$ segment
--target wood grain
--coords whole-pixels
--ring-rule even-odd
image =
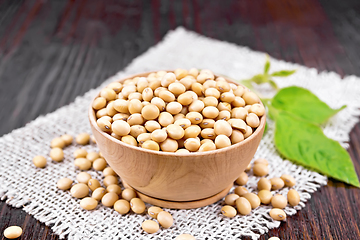
[[[282,0],[277,1],[265,0],[256,1],[246,0],[238,1],[234,0],[212,1],[196,0],[172,1],[162,0],[142,1],[138,0],[108,1],[96,1],[84,0],[74,1],[0,0],[0,135],[6,134],[16,128],[23,126],[41,114],[45,114],[73,101],[76,97],[97,86],[107,77],[124,68],[134,58],[159,41],[167,31],[181,25],[207,36],[250,47],[252,49],[269,53],[273,57],[328,71],[334,71],[342,76],[354,74],[360,76],[360,54],[358,47],[360,36],[360,2],[356,0],[339,1],[333,0],[306,0],[302,1]],[[267,239],[271,236],[278,236],[282,239],[359,239],[360,217],[360,191],[343,183],[330,179],[329,184],[313,194],[305,208],[290,218],[278,228],[263,235],[260,239]],[[0,205],[0,235],[7,226],[15,224],[24,227],[24,233],[21,239],[58,239],[47,226],[38,222],[21,210],[10,207],[1,200]],[[358,176],[360,172],[360,123],[351,131],[349,152],[353,160]]]

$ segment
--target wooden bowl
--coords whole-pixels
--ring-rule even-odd
[[[254,155],[257,149],[263,134],[265,126],[266,116],[261,117],[259,126],[250,137],[241,142],[226,148],[205,152],[199,152],[187,154],[178,154],[166,152],[149,150],[133,146],[126,144],[104,132],[97,126],[95,112],[91,106],[89,108],[89,116],[91,128],[99,149],[112,169],[116,172],[127,185],[132,187],[142,195],[165,202],[182,202],[201,201],[203,199],[212,199],[212,201],[206,201],[199,205],[206,205],[214,202],[222,198],[224,194],[219,198],[211,198],[212,197],[229,188],[239,175],[247,167]],[[146,77],[150,72],[131,76],[125,79],[137,77]],[[225,79],[229,82],[239,85],[238,83]],[[169,207],[174,206],[170,204],[164,205],[163,206]],[[175,207],[173,208],[188,208],[186,207]],[[124,79],[118,81],[121,83]]]

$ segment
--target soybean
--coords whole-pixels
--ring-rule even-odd
[[[34,162],[32,163],[36,166],[34,167],[43,168],[46,166],[47,162],[46,158],[43,156],[37,155],[39,156],[35,156],[32,161]]]
[[[225,205],[227,206],[223,206],[221,209],[221,213],[225,216],[231,218],[236,216],[237,212],[235,208],[229,205]]]
[[[171,227],[173,224],[173,220],[174,222],[172,215],[169,213],[165,211],[162,211],[158,213],[157,218],[158,221],[161,226],[166,229]]]
[[[159,226],[158,223],[152,220],[145,220],[142,224],[142,226],[141,224],[143,230],[148,233],[153,234],[151,233],[155,233],[159,230]]]
[[[282,210],[278,208],[275,208],[271,209],[269,213],[271,217],[275,220],[282,221],[286,220],[286,213]]]
[[[295,189],[291,189],[291,191],[290,189],[287,195],[287,199],[290,205],[293,206],[297,206],[300,202],[300,197],[298,193]]]
[[[113,208],[114,206],[114,210],[123,215],[124,214],[128,213],[130,210],[130,204],[127,200],[123,199],[122,199],[115,201]]]
[[[93,198],[90,197],[87,197],[83,198],[80,202],[80,207],[81,207],[86,210],[92,210],[96,208],[98,204],[98,201]]]

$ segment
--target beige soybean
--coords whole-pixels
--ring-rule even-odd
[[[239,119],[246,120],[247,114],[248,116],[248,112],[245,108],[241,107],[236,107],[231,110],[231,117],[234,118]]]
[[[234,89],[234,93],[237,97],[238,96],[242,97],[244,95],[245,91],[246,91],[244,87],[240,85],[237,85],[235,91]]]
[[[119,196],[115,193],[113,192],[109,192],[107,193],[102,197],[101,202],[104,206],[109,207],[114,207],[112,206],[116,203],[115,202],[119,200]]]
[[[245,139],[249,137],[249,135],[250,137],[253,132],[253,129],[249,126],[248,125],[245,134],[244,132],[244,137]]]
[[[225,135],[218,135],[217,137],[216,135],[215,142],[214,140],[217,149],[219,149],[231,146],[231,140]]]
[[[269,179],[265,178],[261,178],[261,180],[260,178],[257,184],[257,187],[259,191],[264,190],[269,190],[270,192],[271,188],[271,181]]]
[[[238,196],[242,196],[247,193],[248,193],[248,191],[245,187],[241,186],[239,186],[234,189],[234,193],[238,195]]]
[[[238,130],[233,130],[231,135],[230,138],[232,144],[235,144],[240,142],[244,140],[244,136],[242,132]]]
[[[261,203],[265,204],[269,204],[270,203],[273,196],[271,192],[268,190],[261,190],[258,192],[258,196],[260,199]]]
[[[213,119],[203,119],[203,121],[198,125],[202,128],[213,128],[215,124],[215,120]]]
[[[93,109],[98,110],[104,108],[106,106],[107,100],[103,97],[98,97],[93,101],[92,105]]]
[[[178,102],[169,102],[166,106],[166,111],[173,115],[175,115],[181,112],[182,108],[182,105]]]
[[[184,138],[188,139],[189,138],[194,138],[198,137],[198,136],[201,132],[201,128],[197,125],[192,125],[188,127],[185,130],[184,134]]]
[[[111,117],[118,113],[115,109],[114,106],[114,101],[110,101],[112,102],[109,102],[107,106],[106,105],[107,115]]]
[[[141,146],[143,148],[151,150],[159,151],[160,149],[160,147],[158,143],[152,140],[148,140],[144,142]]]
[[[91,191],[94,191],[101,186],[99,181],[96,179],[89,179],[87,183],[87,184]]]
[[[144,119],[142,115],[139,113],[135,113],[133,114],[132,114],[128,117],[127,122],[130,126],[137,125],[142,125],[144,123]]]
[[[173,224],[174,219],[173,218],[171,214],[165,211],[162,211],[158,213],[157,218],[158,221],[161,226],[166,229],[171,227]]]
[[[241,186],[245,185],[247,183],[248,179],[248,175],[244,172],[243,171],[235,181],[236,183],[237,184]]]
[[[227,121],[223,120],[217,120],[214,125],[214,130],[216,135],[224,135],[228,137],[232,134],[232,128],[230,124]]]
[[[259,98],[255,93],[248,91],[246,91],[242,96],[243,99],[245,100],[246,104],[250,105],[255,104],[260,102]]]
[[[226,196],[225,199],[225,203],[228,205],[234,206],[236,203],[236,201],[240,196],[236,194],[230,194]]]
[[[186,149],[180,148],[182,149],[179,149],[174,153],[179,154],[186,154],[190,153],[190,151]],[[200,152],[200,149],[199,150]]]
[[[3,233],[5,238],[9,239],[13,239],[18,238],[22,235],[22,228],[18,226],[9,226],[11,227],[7,227],[4,231],[4,233]]]
[[[146,101],[150,102],[154,95],[153,91],[151,87],[146,87],[142,92],[142,97],[144,101]]]
[[[216,119],[214,118],[218,117],[219,113],[219,109],[217,107],[213,106],[207,106],[202,110],[202,114],[205,118]]]
[[[104,117],[102,116],[107,116],[107,109],[105,108],[103,108],[101,109],[96,112],[96,117],[99,118]]]
[[[249,110],[250,113],[254,113],[255,114],[259,117],[263,116],[265,113],[265,109],[263,105],[257,103],[252,105],[251,106]]]
[[[103,174],[105,177],[110,175],[117,176],[117,175],[114,170],[110,167],[106,167],[103,171]]]
[[[92,210],[96,208],[98,204],[98,201],[95,199],[90,197],[87,197],[83,198],[80,202],[80,207],[86,210]]]
[[[46,166],[47,162],[46,158],[44,156],[38,155],[39,156],[35,156],[32,161],[34,162],[32,163],[36,166],[34,167],[43,168]]]
[[[141,133],[136,139],[137,141],[140,145],[146,141],[149,140],[151,140],[151,133]]]
[[[121,137],[121,141],[125,143],[133,146],[137,146],[138,144],[138,143],[134,136],[128,135]],[[106,163],[105,161],[105,166],[103,165],[104,163],[102,163],[101,167],[103,166],[106,167]],[[95,167],[94,168],[95,170]]]
[[[102,117],[98,119],[97,120],[97,124],[100,129],[105,132],[111,132],[111,123],[108,117],[109,116],[105,116],[103,117]]]
[[[57,162],[59,162],[63,161],[64,157],[64,153],[62,149],[57,147],[51,149],[50,154],[49,154],[51,159]]]
[[[196,100],[192,102],[188,107],[188,111],[191,112],[202,112],[205,106],[204,102],[200,100]]]
[[[159,143],[165,141],[167,139],[168,135],[167,131],[162,129],[156,129],[158,130],[154,130],[151,134],[151,136],[150,134],[151,140],[152,140]]]
[[[135,213],[140,214],[144,212],[146,208],[145,205],[145,203],[139,198],[132,198],[130,201],[131,210]]]
[[[159,110],[160,111],[164,111],[165,109],[165,105],[166,105],[164,101],[163,99],[162,101],[162,99],[158,97],[153,97],[155,98],[152,98],[150,102],[151,102],[151,104],[156,106]]]
[[[197,82],[194,82],[191,86],[191,90],[195,92],[198,96],[203,96],[204,94],[204,90],[205,90],[203,85]]]
[[[166,112],[162,112],[159,114],[158,121],[159,122],[161,126],[166,127],[171,124],[174,123],[174,119],[172,115],[170,113]]]
[[[91,178],[91,175],[89,173],[85,172],[81,172],[76,176],[76,180],[80,183],[85,183],[86,185]]]
[[[118,184],[118,180],[116,176],[110,175],[109,175],[105,177],[103,181],[103,183],[106,187],[113,184]]]
[[[260,199],[256,194],[252,193],[247,193],[242,196],[247,199],[250,203],[251,204],[251,208],[254,209],[261,205],[259,204],[261,203]]]
[[[113,209],[114,207],[114,210],[123,215],[129,212],[130,210],[130,204],[127,200],[123,199],[119,199],[121,200],[117,200],[114,204]]]
[[[112,89],[117,93],[118,93],[122,90],[123,86],[121,83],[117,82],[112,82],[114,83],[111,83],[106,87]]]
[[[161,127],[159,123],[157,121],[153,120],[150,120],[146,122],[144,126],[145,126],[145,127],[148,132],[152,132],[157,129],[161,129]]]
[[[148,209],[148,212],[149,216],[150,216],[155,219],[157,219],[158,214],[163,211],[160,207],[152,206]]]
[[[213,128],[204,128],[206,129],[202,129],[200,135],[201,133],[201,137],[205,139],[210,139],[214,140],[216,136],[215,131]]]
[[[280,177],[284,182],[285,186],[290,187],[291,187],[295,186],[296,182],[296,181],[292,176],[285,174],[284,174]]]
[[[119,185],[115,184],[110,184],[112,185],[108,185],[106,189],[108,193],[109,192],[113,192],[117,194],[118,195],[120,195],[122,191],[121,187]]]
[[[217,115],[216,120],[229,120],[231,116],[231,115],[230,111],[226,110],[222,110],[221,112],[220,110],[218,117]]]
[[[75,150],[73,155],[74,155],[75,158],[85,158],[87,155],[87,151],[84,149],[78,149],[76,150]]]
[[[199,140],[196,138],[187,138],[184,142],[184,147],[191,152],[193,152],[197,151],[200,147],[200,140]]]
[[[210,106],[217,107],[218,105],[218,99],[212,96],[208,96],[210,97],[205,97],[202,101],[204,102],[205,106],[206,107]]]
[[[169,138],[166,139],[162,142],[159,144],[162,151],[167,152],[175,152],[178,148],[178,142],[176,140]]]
[[[269,215],[275,220],[282,221],[286,220],[286,213],[282,210],[278,208],[274,208],[270,210]]]
[[[234,100],[231,102],[231,105],[234,107],[241,107],[245,106],[245,100],[242,98],[238,96],[235,96]]]
[[[264,158],[259,158],[255,160],[254,163],[255,164],[261,164],[268,165],[269,164],[267,160]]]
[[[156,233],[159,229],[159,224],[156,222],[152,220],[145,220],[142,224],[142,229],[146,232],[151,234]]]
[[[271,237],[267,240],[280,240],[280,238],[276,237]]]
[[[232,103],[235,99],[235,95],[231,92],[225,92],[220,95],[220,100],[224,102]]]
[[[182,235],[178,235],[175,239],[176,240],[196,240],[196,238],[189,234],[180,234]]]
[[[87,159],[92,162],[93,162],[97,159],[100,158],[100,154],[97,152],[88,152],[86,156],[86,160]]]
[[[129,134],[130,132],[130,125],[126,122],[122,120],[117,120],[113,122],[111,128],[113,132],[119,136],[124,136]]]
[[[264,176],[268,174],[269,170],[267,165],[263,164],[262,164],[258,163],[260,164],[255,164],[253,167],[253,171],[254,175],[259,176]]]
[[[203,115],[202,115],[198,112],[190,112],[186,114],[186,118],[190,120],[192,124],[196,125],[201,123],[203,119]]]
[[[120,113],[128,114],[130,113],[129,110],[129,101],[127,100],[122,99],[118,99],[116,100],[115,100],[113,104],[113,108]]]
[[[160,114],[160,110],[159,110],[158,106],[157,106],[153,104],[149,104],[149,105],[144,106],[141,111],[141,114],[144,119],[148,120],[152,120],[156,119],[159,115]]]
[[[236,201],[235,203],[236,205],[237,210],[240,214],[244,215],[248,215],[251,211],[252,207],[251,209],[251,205],[250,203],[247,199],[243,197],[239,197]]]
[[[176,124],[171,124],[166,127],[166,129],[167,135],[171,138],[176,140],[180,139],[184,136],[185,132],[183,128],[180,126]]]
[[[73,185],[70,190],[71,195],[76,198],[83,198],[89,195],[89,189],[87,185],[83,183],[79,183],[74,185]]]
[[[51,145],[50,143],[51,148],[64,148],[66,144],[64,140],[60,137],[58,137],[53,139],[52,138]]]
[[[232,118],[227,121],[231,126],[234,129],[236,129],[242,132],[243,133],[245,133],[247,128],[247,126],[245,122],[241,119],[236,119]]]
[[[93,163],[92,166],[94,169],[95,170],[100,171],[104,170],[107,165],[107,163],[104,158],[100,158],[96,159]]]
[[[85,145],[89,143],[90,139],[90,135],[87,133],[81,133],[77,135],[76,138],[76,143],[77,143],[81,145]]]
[[[183,93],[178,96],[177,101],[181,104],[185,106],[190,105],[193,101],[193,95],[188,91],[187,91]]]
[[[210,141],[204,143],[200,145],[200,147],[198,151],[200,152],[209,151],[216,150],[216,146],[214,142],[210,140]]]
[[[122,193],[122,198],[128,201],[129,201],[134,198],[136,198],[137,194],[136,194],[135,190],[128,188],[127,188],[123,190]]]
[[[287,203],[287,198],[284,196],[280,194],[277,194],[273,196],[271,200],[271,203],[274,208],[278,208],[282,209],[286,207]]]
[[[59,179],[57,183],[57,188],[61,189],[62,190],[69,190],[71,187],[73,182],[74,181],[68,178],[61,178],[63,179]]]
[[[77,158],[76,160],[75,158],[74,165],[81,170],[89,170],[91,168],[92,164],[92,162],[85,158]]]
[[[232,107],[231,109],[231,104],[230,104],[226,102],[220,102],[217,106],[217,107],[220,112],[223,111],[228,111],[229,113],[230,118],[231,116],[231,111]],[[220,116],[220,113],[219,114]]]
[[[257,115],[253,113],[249,113],[246,117],[246,121],[247,125],[251,126],[249,127],[255,128],[259,126],[260,125],[260,121]]]
[[[236,209],[233,207],[229,205],[226,205],[221,208],[221,213],[225,216],[231,218],[235,217],[237,213]]]
[[[168,87],[169,91],[172,93],[177,96],[185,92],[186,90],[185,86],[182,84],[178,82],[173,82],[175,83],[171,83]]]
[[[100,95],[100,96],[104,98],[108,101],[115,100],[116,98],[116,93],[113,89],[107,88],[105,88],[101,90]]]
[[[287,194],[287,199],[288,201],[291,206],[297,206],[300,202],[300,197],[298,192],[294,189],[290,189],[288,193]]]
[[[162,77],[161,82],[161,86],[166,87],[168,87],[170,84],[175,82],[176,80],[176,76],[175,74],[171,72],[168,72]]]
[[[281,178],[277,177],[272,178],[270,179],[271,185],[271,189],[273,190],[277,190],[283,188],[285,184],[284,185],[284,181]]]
[[[66,146],[70,145],[73,141],[73,136],[69,134],[65,134],[61,136],[61,138],[65,143]]]
[[[174,122],[174,124],[179,126],[183,128],[184,129],[189,128],[187,127],[191,126],[191,122],[190,120],[186,118],[181,118],[183,119],[179,119]],[[185,132],[184,133],[185,135]]]
[[[97,189],[93,190],[92,197],[93,198],[97,200],[97,201],[101,201],[102,197],[106,194],[106,189],[102,187],[98,187],[100,188],[95,188]]]
[[[231,88],[228,82],[224,81],[216,81],[216,89],[223,93],[224,92],[229,92]]]

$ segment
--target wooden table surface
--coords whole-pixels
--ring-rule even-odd
[[[343,76],[354,74],[360,77],[360,0],[345,1],[331,0],[280,0],[276,1],[230,0],[215,1],[197,0],[172,1],[164,0],[142,1],[138,0],[108,1],[73,0],[61,1],[30,0],[26,1],[0,0],[0,136],[16,128],[21,127],[38,116],[50,112],[73,101],[75,97],[99,85],[103,80],[121,70],[136,57],[158,42],[169,30],[181,25],[206,36],[250,47],[255,50],[266,52],[276,58],[301,64],[321,70],[333,71]],[[283,239],[360,239],[360,190],[334,180],[330,179],[328,185],[313,194],[306,207],[279,227],[264,235],[259,239],[267,239],[272,236],[277,236]],[[21,226],[25,232],[20,239],[59,239],[49,228],[21,210],[13,208],[0,201],[0,238],[3,239],[3,231],[7,226],[16,225]],[[349,152],[354,162],[358,175],[360,175],[360,123],[352,131]]]

